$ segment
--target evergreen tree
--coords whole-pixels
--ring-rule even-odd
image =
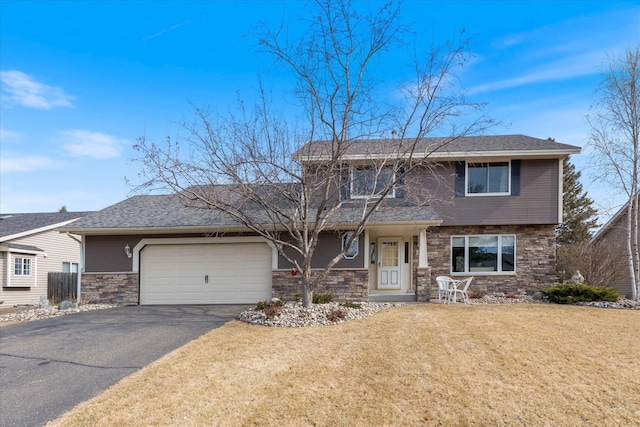
[[[597,211],[592,207],[593,201],[583,190],[582,184],[579,181],[581,174],[569,160],[568,157],[563,160],[563,221],[556,229],[556,241],[558,245],[588,242],[592,236],[591,230],[597,227],[598,223]]]

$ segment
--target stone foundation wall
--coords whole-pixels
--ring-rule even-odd
[[[437,285],[434,278],[441,275],[451,276],[450,265],[450,235],[512,234],[516,234],[516,275],[484,275],[469,273],[475,277],[469,289],[492,294],[497,293],[514,294],[531,293],[540,288],[553,284],[556,280],[555,225],[526,225],[524,226],[477,226],[455,227],[437,227],[429,229],[427,235],[428,258],[431,269],[431,291],[437,293]]]
[[[314,291],[314,293],[333,293],[334,297],[334,301],[367,301],[369,296],[368,281],[369,277],[369,273],[367,269],[356,269],[342,270],[332,270],[325,279]],[[296,300],[295,295],[300,293],[301,279],[300,275],[292,276],[290,270],[276,270],[272,272],[272,290],[273,296],[285,300]]]
[[[139,298],[138,273],[83,273],[81,277],[81,299],[88,303],[132,304],[138,304]]]

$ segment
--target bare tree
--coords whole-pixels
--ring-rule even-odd
[[[619,247],[619,241],[600,241],[590,244],[587,242],[571,243],[562,245],[557,248],[557,266],[560,277],[564,281],[568,281],[577,270],[582,274],[587,284],[595,286],[610,286],[623,280],[626,276],[627,263],[625,258],[619,255],[625,252],[624,248]]]
[[[594,113],[587,118],[591,128],[590,135],[590,145],[595,151],[600,173],[600,179],[625,192],[628,198],[626,251],[632,288],[632,298],[637,301],[639,296],[640,278],[640,256],[638,242],[638,217],[640,150],[640,44],[626,49],[622,57],[608,57],[608,66],[599,89],[599,97],[594,107]]]
[[[493,123],[481,113],[481,105],[466,101],[455,73],[467,60],[466,40],[461,39],[430,49],[427,55],[411,58],[412,81],[390,90],[375,75],[387,52],[402,45],[408,28],[399,22],[399,8],[390,2],[370,15],[360,15],[347,0],[317,0],[309,28],[299,41],[286,40],[283,26],[274,31],[265,24],[256,32],[260,50],[273,58],[277,69],[295,81],[295,87],[286,108],[297,111],[296,123],[291,125],[290,114],[276,109],[261,80],[257,104],[249,109],[241,100],[231,113],[219,114],[194,106],[195,121],[183,124],[188,136],[161,146],[140,137],[137,146],[147,187],[176,191],[194,208],[212,209],[230,217],[243,227],[273,243],[280,254],[300,272],[303,306],[310,306],[313,291],[341,259],[374,216],[392,202],[389,195],[397,191],[411,192],[404,178],[418,170],[425,172],[435,167],[428,155],[461,137],[479,133]],[[311,264],[321,232],[351,230],[344,248],[323,268],[312,271]],[[363,177],[350,185],[358,185],[363,197],[351,201],[342,194],[349,169],[344,157],[355,154],[361,158]],[[359,140],[379,138],[374,154]],[[426,144],[424,138],[436,132],[446,136]]]

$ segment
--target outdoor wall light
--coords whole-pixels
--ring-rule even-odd
[[[132,258],[132,253],[130,248],[128,244],[127,244],[124,249],[125,253],[128,258]]]

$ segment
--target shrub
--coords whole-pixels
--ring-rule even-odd
[[[264,310],[265,315],[267,319],[270,319],[276,316],[281,310],[281,306],[275,305],[276,304],[266,307]]]
[[[333,322],[337,322],[339,320],[344,318],[345,316],[345,312],[339,307],[334,307],[328,315],[327,317],[329,321]]]
[[[557,266],[560,279],[567,283],[578,269],[584,277],[584,282],[596,286],[607,286],[624,279],[629,273],[629,269],[626,257],[622,254],[626,253],[624,248],[618,242],[602,241],[590,245],[584,244],[568,244],[562,245],[557,248]]]
[[[481,290],[469,290],[467,293],[469,298],[472,299],[480,299],[486,296],[486,292],[485,292]]]
[[[320,294],[316,294],[314,293],[312,297],[312,303],[317,304],[326,304],[332,301],[333,297],[334,297],[333,293]]]
[[[341,304],[344,307],[348,308],[361,309],[362,307],[362,305],[361,304],[348,301],[345,302]]]
[[[553,286],[545,289],[541,289],[541,292],[548,297],[551,302],[562,304],[582,302],[601,301],[609,301],[616,302],[619,298],[619,292],[614,288],[599,286],[593,286],[585,284],[557,284]]]
[[[273,306],[277,307],[281,307],[284,306],[284,302],[279,299],[275,298],[269,301],[267,300],[262,300],[257,303],[256,305],[256,309],[259,310],[265,310],[265,309]]]

